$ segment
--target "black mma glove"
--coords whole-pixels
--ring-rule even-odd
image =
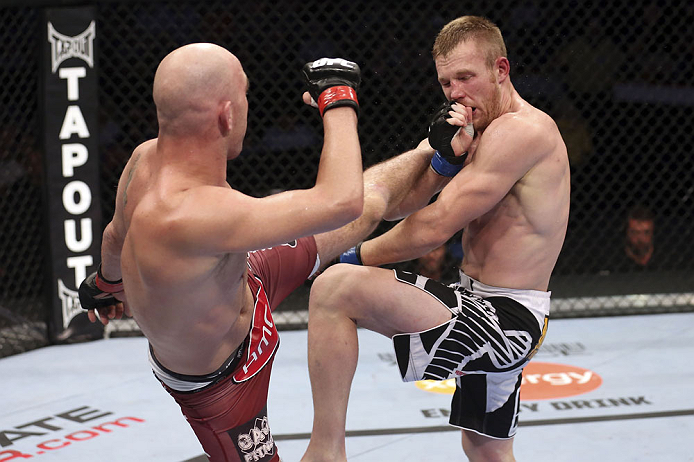
[[[451,143],[453,139],[458,133],[461,127],[450,124],[445,120],[451,118],[449,111],[453,111],[452,106],[453,102],[448,102],[443,104],[439,110],[434,115],[430,124],[428,139],[432,148],[437,150],[431,162],[431,166],[436,173],[443,176],[452,177],[462,169],[468,154],[466,152],[459,156],[455,156]],[[474,130],[471,122],[463,128],[470,136],[474,136]]]
[[[356,93],[361,81],[359,66],[355,63],[339,58],[323,58],[303,65],[302,72],[309,93],[318,106],[321,116],[329,109],[342,106],[351,106],[358,113],[359,106]]]
[[[115,305],[121,302],[112,295],[114,294],[123,291],[123,286],[122,279],[115,281],[109,281],[105,279],[101,273],[101,265],[99,265],[97,271],[89,275],[80,285],[78,292],[81,305],[83,309],[88,310]]]

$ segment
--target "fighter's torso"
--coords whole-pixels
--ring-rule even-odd
[[[550,275],[562,246],[568,220],[570,184],[568,159],[565,146],[553,121],[546,114],[528,105],[520,116],[530,118],[534,123],[539,124],[545,136],[552,138],[554,148],[540,158],[536,164],[517,182],[500,202],[488,212],[471,222],[463,232],[463,242],[464,258],[462,264],[463,271],[471,277],[492,286],[522,289],[547,290]]]
[[[124,173],[125,181],[119,184],[120,212],[126,235],[121,256],[121,267],[127,298],[135,319],[153,347],[157,358],[164,366],[179,373],[196,375],[208,373],[216,369],[241,342],[248,332],[253,301],[246,283],[247,254],[202,255],[182,248],[177,243],[177,225],[171,221],[181,201],[185,199],[186,187],[155,159],[156,141],[152,140],[138,147]]]

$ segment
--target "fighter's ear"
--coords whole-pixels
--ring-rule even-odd
[[[510,72],[510,63],[506,57],[497,57],[495,64],[495,69],[497,72],[497,78],[499,83],[500,83],[507,79]]]
[[[218,123],[220,132],[222,136],[226,136],[231,130],[232,124],[232,112],[231,101],[224,101],[221,105],[218,115]]]

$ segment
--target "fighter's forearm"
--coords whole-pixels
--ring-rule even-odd
[[[392,220],[406,216],[427,205],[431,197],[443,187],[449,179],[435,174],[429,167],[433,151],[425,140],[417,148],[375,165],[364,171],[364,203],[362,215],[356,220],[338,229],[315,236],[322,265],[326,266],[342,253],[368,237],[383,219]]]
[[[409,216],[384,234],[363,243],[360,250],[361,261],[364,265],[377,266],[411,260],[418,258],[444,243],[450,237],[441,233],[434,224],[435,212],[430,208],[426,208]]]
[[[365,188],[380,196],[382,201],[386,204],[382,219],[395,220],[401,218],[426,205],[432,196],[445,185],[446,179],[435,174],[428,167],[434,152],[426,142],[422,142],[418,147],[374,166],[367,170],[364,176]]]
[[[321,262],[321,268],[328,265],[343,252],[365,239],[374,231],[383,218],[387,205],[383,195],[374,188],[365,186],[364,191],[364,203],[362,213],[358,218],[350,223],[335,230],[320,234],[315,236],[317,246]]]
[[[339,214],[342,208],[347,212],[355,209],[354,215],[358,214],[362,205],[362,172],[361,151],[356,127],[357,123],[357,116],[353,109],[348,107],[339,107],[327,111],[324,116],[324,144],[321,156],[315,189],[319,194],[319,200],[324,204],[334,213]]]
[[[122,278],[120,265],[121,261],[121,253],[123,245],[123,239],[117,231],[112,221],[104,231],[102,239],[101,254],[101,272],[105,279],[111,281],[116,281]]]

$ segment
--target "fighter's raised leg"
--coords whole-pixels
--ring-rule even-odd
[[[339,264],[329,268],[313,283],[309,308],[308,360],[314,403],[314,420],[311,440],[302,461],[346,461],[345,446],[345,429],[347,404],[358,357],[357,327],[363,327],[390,337],[397,333],[421,331],[443,323],[452,318],[452,312],[429,294],[415,287],[402,284],[395,279],[393,271],[379,268]]]

